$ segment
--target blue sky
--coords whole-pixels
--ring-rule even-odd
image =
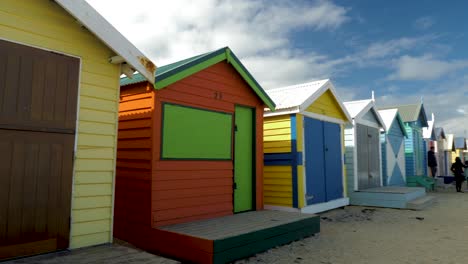
[[[106,0],[86,0],[159,66],[228,45],[247,67],[262,86],[266,89],[326,78],[331,78],[341,98],[345,100],[365,99],[370,97],[371,90],[375,91],[377,105],[418,103],[422,96],[428,114],[435,112],[436,126],[442,126],[448,132],[463,136],[464,130],[468,130],[468,32],[465,27],[468,23],[468,2],[459,0],[449,1],[413,1],[343,0],[328,1],[234,0],[230,1],[208,0],[180,0],[166,1],[132,0],[130,6],[128,1],[115,0],[111,6]]]

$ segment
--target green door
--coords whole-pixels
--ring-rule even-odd
[[[254,157],[254,145],[255,141],[253,136],[254,132],[254,113],[253,109],[239,106],[236,106],[235,113],[235,131],[234,176],[234,212],[239,212],[253,210],[254,189],[253,185]]]

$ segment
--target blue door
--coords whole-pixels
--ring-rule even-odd
[[[343,172],[341,156],[341,130],[339,125],[310,118],[304,117],[305,162],[306,182],[306,197],[307,205],[321,203],[341,198],[343,197]]]
[[[327,122],[323,122],[324,126],[323,128],[324,134],[325,164],[326,192],[326,200],[328,201],[338,199],[343,197],[343,172],[341,156],[341,130],[339,125],[337,124]]]
[[[323,127],[323,122],[310,118],[304,117],[304,125],[305,159],[306,169],[305,167],[306,175],[306,201],[308,205],[312,204],[321,203],[326,201],[325,178],[324,154]]]

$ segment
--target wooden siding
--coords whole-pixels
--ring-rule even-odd
[[[342,120],[347,120],[346,116],[342,110],[337,100],[329,89],[326,92],[321,95],[318,99],[314,101],[314,103],[307,108],[306,111],[314,113],[331,117]]]
[[[293,206],[292,201],[292,166],[264,166],[264,198],[265,204],[271,205],[275,205],[291,207]]]
[[[41,1],[20,0],[0,3],[0,38],[75,56],[81,58],[78,131],[74,171],[74,182],[72,202],[72,215],[70,248],[74,248],[102,243],[111,242],[113,177],[115,168],[115,158],[116,126],[118,106],[119,82],[120,66],[108,63],[108,58],[115,54],[85,29],[81,28],[69,14],[52,1]]]
[[[305,188],[306,188],[304,184],[305,182],[305,173],[304,166],[302,165],[298,165],[297,168],[297,185],[298,191],[297,189],[298,203],[298,208],[304,208],[306,203],[305,198]],[[304,138],[303,127],[304,118],[303,115],[297,114],[296,115],[296,145],[297,145],[296,149],[298,153],[302,153],[303,151]],[[303,164],[302,160],[298,160],[297,162],[301,164]],[[303,155],[300,156],[303,157]]]
[[[152,119],[154,107],[154,94],[152,86],[144,84],[124,87],[121,91],[119,108],[118,150],[117,154],[115,211],[114,236],[120,239],[128,241],[140,241],[140,234],[134,227],[137,225],[149,228],[151,225],[151,188],[152,134],[153,124]]]
[[[291,152],[291,123],[289,115],[280,115],[282,116],[265,117],[264,122],[263,139],[264,145],[264,153],[286,153]]]
[[[355,143],[354,132],[354,128],[351,126],[347,126],[344,130],[345,159],[346,177],[346,184],[348,192],[348,193],[353,192],[355,187],[354,180],[355,174],[354,169],[355,171],[354,158],[354,151]]]
[[[238,73],[227,63],[223,61],[155,92],[156,97],[153,115],[154,125],[152,136],[154,140],[152,152],[153,157],[152,178],[152,223],[154,227],[216,217],[233,213],[233,168],[232,161],[200,161],[160,160],[161,123],[162,115],[161,111],[162,103],[166,102],[224,112],[234,113],[236,104],[254,108],[256,112],[256,174],[256,194],[255,203],[257,211],[263,208],[263,182],[262,178],[263,166],[263,109],[264,105]]]

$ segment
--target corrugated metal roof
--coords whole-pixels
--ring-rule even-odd
[[[455,138],[454,139],[454,145],[455,149],[467,149],[466,141],[464,137],[457,137]]]
[[[371,99],[367,99],[365,100],[361,100],[345,102],[343,103],[345,106],[351,117],[354,118],[360,114],[372,101]]]
[[[405,122],[413,122],[417,120],[418,119],[422,104],[412,104],[410,105],[404,105],[392,106],[384,107],[380,107],[378,108],[383,110],[387,109],[390,109],[397,108],[401,117],[404,123]]]
[[[309,98],[322,88],[330,79],[325,79],[323,80],[315,81],[306,83],[272,89],[266,90],[267,93],[272,99],[276,104],[276,110],[289,109],[297,107],[301,105]]]

